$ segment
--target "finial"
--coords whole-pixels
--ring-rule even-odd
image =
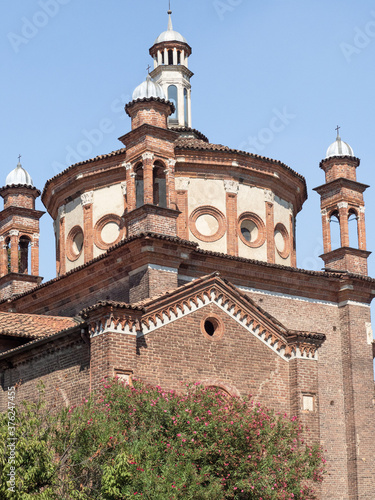
[[[18,160],[18,165],[21,165],[20,160],[22,156],[20,154],[18,157],[19,162]]]
[[[168,25],[168,30],[171,30],[172,32],[173,28],[171,14],[172,14],[170,2],[170,0],[169,1],[169,8],[168,12],[167,12],[169,16]]]
[[[147,68],[148,74],[150,74],[150,71],[151,67],[149,64]]]
[[[340,139],[339,131],[341,127],[339,126],[337,126],[335,130],[337,131],[337,139]]]

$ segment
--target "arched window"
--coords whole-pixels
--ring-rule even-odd
[[[339,214],[337,210],[336,210],[331,213],[329,220],[330,222],[331,245],[331,250],[333,250],[341,247],[340,225]]]
[[[29,274],[30,251],[30,239],[26,236],[21,236],[19,240],[18,259],[18,272],[21,274]]]
[[[143,166],[141,163],[136,169],[136,175],[135,179],[136,189],[136,208],[143,206],[144,202],[144,187],[143,170]]]
[[[171,50],[168,50],[168,63],[169,65],[173,65],[173,50],[169,49]]]
[[[185,125],[187,128],[188,124],[188,92],[186,88],[184,90],[184,113]]]
[[[167,206],[166,189],[166,180],[164,170],[164,166],[160,162],[156,162],[154,166],[153,173],[153,204],[161,207],[166,208]]]
[[[355,209],[351,208],[348,213],[349,245],[352,248],[358,248],[358,241],[359,243],[358,234],[358,215]]]
[[[7,258],[7,272],[10,273],[11,271],[11,246],[10,239],[8,236],[5,241],[6,250]]]
[[[178,108],[178,98],[177,87],[174,85],[170,85],[168,88],[168,100],[172,102],[175,106],[175,112],[170,116],[169,120],[177,122],[178,120],[177,110]]]

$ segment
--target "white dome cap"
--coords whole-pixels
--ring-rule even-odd
[[[20,162],[19,161],[16,168],[10,172],[6,178],[6,186],[17,185],[26,185],[32,187],[34,187],[32,179],[28,172],[23,168]]]
[[[350,156],[354,157],[354,153],[353,150],[350,145],[345,142],[341,140],[341,138],[337,128],[337,137],[335,142],[331,144],[327,150],[326,157],[326,159],[336,156]]]
[[[186,39],[179,33],[178,32],[173,30],[172,20],[171,17],[172,11],[169,10],[168,13],[169,16],[168,29],[159,35],[159,37],[155,40],[154,44],[157,44],[163,42],[176,41],[188,44],[187,43]]]
[[[133,93],[132,98],[133,101],[139,99],[148,98],[152,98],[150,97],[165,99],[165,95],[163,90],[161,86],[157,83],[153,81],[149,74],[145,81],[138,86],[136,88]]]

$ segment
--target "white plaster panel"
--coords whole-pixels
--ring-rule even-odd
[[[79,197],[72,201],[67,203],[65,209],[65,237],[66,239],[70,231],[74,226],[79,225],[84,231],[83,218],[83,208],[81,202],[81,198]],[[81,255],[76,261],[72,262],[66,257],[66,270],[67,272],[79,266],[84,264],[84,252],[82,251]]]
[[[265,222],[266,213],[265,206],[265,199],[264,190],[256,187],[242,184],[240,184],[239,187],[237,202],[238,213],[238,217],[245,212],[252,212],[258,215]]]
[[[245,258],[258,260],[263,261],[267,261],[267,246],[266,241],[261,247],[257,248],[252,248],[244,244],[240,238],[238,238],[238,246],[239,256]]]
[[[276,196],[275,195],[274,204],[274,224],[275,226],[279,223],[283,224],[287,230],[290,237],[290,218],[291,212],[289,203]],[[276,249],[275,254],[275,260],[276,264],[287,265],[291,265],[291,254],[288,258],[284,259],[280,256]]]
[[[93,224],[95,225],[98,220],[105,215],[110,214],[114,214],[122,217],[124,210],[124,197],[122,191],[121,184],[117,184],[111,186],[100,189],[94,190],[93,205]]]
[[[196,207],[207,205],[212,206],[220,210],[226,216],[226,195],[223,180],[205,179],[191,179],[188,190],[189,216]]]

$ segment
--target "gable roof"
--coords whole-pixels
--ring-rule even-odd
[[[212,302],[216,305],[286,361],[295,358],[317,359],[317,350],[325,339],[325,334],[310,332],[291,331],[228,281],[221,278],[218,273],[213,273],[158,296],[132,304],[110,301],[102,301],[90,307],[84,309],[81,313],[82,317],[89,323],[90,333],[92,337],[102,334],[110,330],[138,336],[143,336],[206,306]]]

